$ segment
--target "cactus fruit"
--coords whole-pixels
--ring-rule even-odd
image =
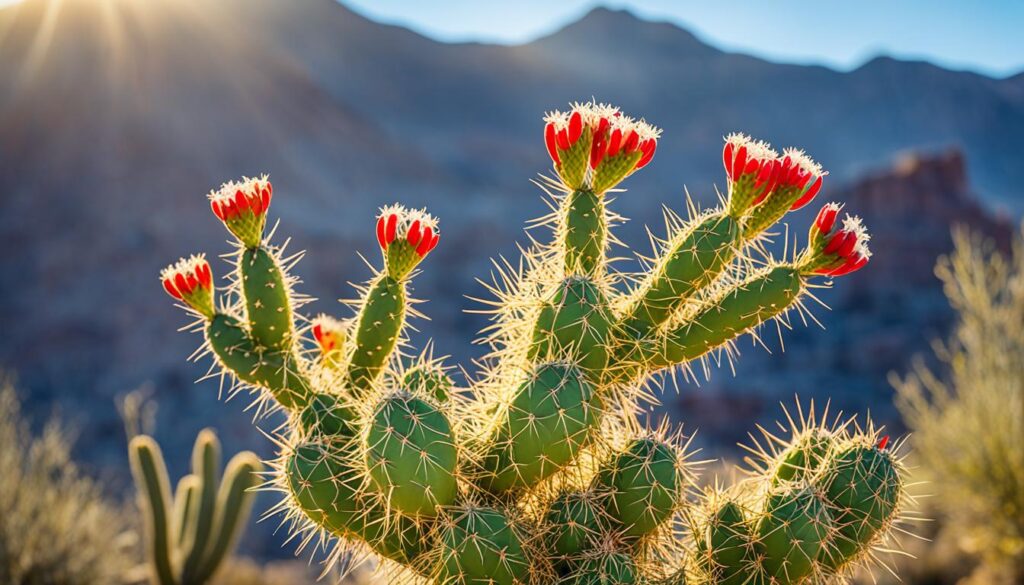
[[[159,445],[151,438],[142,434],[133,438],[129,447],[132,470],[146,520],[151,581],[155,585],[198,585],[209,582],[221,563],[233,550],[240,529],[245,523],[253,505],[254,488],[260,483],[259,474],[263,468],[256,455],[248,451],[239,453],[230,460],[220,478],[220,445],[215,434],[208,429],[199,433],[195,443],[191,473],[181,479],[172,499],[167,471]]]
[[[841,206],[829,202],[816,216],[802,251],[777,259],[767,251],[768,230],[790,210],[807,205],[820,191],[825,173],[806,153],[790,149],[779,155],[767,144],[736,133],[727,137],[723,152],[727,190],[719,208],[701,211],[689,202],[687,220],[668,211],[667,228],[642,274],[623,275],[610,263],[611,229],[622,220],[610,210],[609,191],[652,161],[661,131],[606,104],[582,103],[546,116],[543,136],[555,173],[543,183],[554,199],[552,214],[538,222],[553,228],[550,243],[533,240],[520,265],[499,264],[488,309],[493,321],[482,340],[491,350],[474,382],[459,388],[429,347],[418,357],[409,354],[408,319],[416,316],[406,288],[439,240],[438,220],[423,211],[388,205],[375,220],[381,268],[361,289],[352,319],[339,320],[322,314],[308,323],[295,314],[304,299],[294,294],[293,260],[263,235],[273,187],[265,177],[228,183],[210,196],[213,211],[239,242],[225,298],[219,304],[210,267],[201,255],[174,264],[162,273],[164,289],[196,317],[206,336],[206,348],[236,387],[257,391],[262,406],[286,412],[270,485],[284,493],[283,509],[299,534],[338,543],[332,559],[377,557],[379,569],[392,581],[445,584],[784,584],[842,582],[855,566],[874,560],[873,548],[888,541],[906,500],[900,460],[870,423],[863,431],[853,419],[831,422],[802,412],[788,439],[766,435],[767,446],[754,445],[750,479],[697,494],[687,439],[664,426],[651,430],[636,415],[656,400],[648,381],[676,368],[707,373],[722,354],[732,359],[735,340],[804,308],[810,290],[863,267],[869,260],[868,235],[857,217],[838,218]],[[182,494],[201,498],[199,487],[185,481]],[[165,512],[154,524],[172,523]],[[152,498],[164,494],[157,480]]]

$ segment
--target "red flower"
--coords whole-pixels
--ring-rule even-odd
[[[757,205],[773,192],[779,179],[780,163],[777,158],[777,154],[766,142],[755,140],[743,134],[735,133],[728,136],[723,151],[723,162],[731,194],[740,189],[753,189],[753,197],[750,201],[750,206]]]
[[[326,315],[320,315],[313,319],[311,330],[314,337],[323,354],[327,354],[335,350],[339,350],[345,338],[345,327],[343,323],[333,318]]]
[[[839,229],[834,229],[837,217],[841,207],[834,203],[828,203],[821,209],[811,229],[812,244],[817,249],[815,273],[832,276],[841,276],[858,270],[868,263],[871,253],[868,247],[869,235],[858,217],[847,215]]]
[[[162,285],[166,292],[174,298],[187,304],[194,309],[208,316],[213,316],[213,285],[211,268],[203,255],[194,255],[188,258],[183,258],[163,270],[161,274]]]
[[[884,451],[888,445],[890,439],[889,435],[884,435],[877,445],[877,449]]]
[[[652,160],[656,150],[660,131],[642,120],[634,120],[615,111],[612,115],[599,115],[593,131],[594,135],[590,156],[590,167],[595,170],[606,159],[619,156],[626,157],[632,156],[639,151],[641,155],[629,172],[645,167]]]
[[[577,143],[583,134],[583,113],[578,105],[568,116],[567,121],[563,121],[560,113],[556,113],[554,119],[550,116],[545,128],[545,143],[550,157],[556,165],[561,165],[559,150],[568,150]]]
[[[791,190],[801,192],[789,209],[797,210],[809,203],[818,193],[822,186],[824,173],[819,165],[815,162],[802,151],[794,149],[786,149],[778,171],[776,190]]]
[[[387,251],[389,247],[397,241],[403,241],[407,243],[409,248],[421,259],[437,246],[440,236],[436,219],[424,211],[408,209],[400,205],[394,205],[383,208],[377,220],[376,229],[377,240],[382,250]]]
[[[246,247],[254,248],[260,245],[267,213],[272,199],[273,187],[265,175],[260,178],[244,178],[239,181],[233,181],[223,184],[219,190],[212,192],[208,195],[213,213]]]
[[[632,172],[649,164],[655,153],[660,131],[642,120],[635,120],[624,115],[615,107],[594,102],[574,104],[568,112],[555,111],[546,115],[544,134],[546,148],[557,172],[565,185],[572,189],[591,188],[602,192],[612,187]],[[607,167],[606,172],[601,172],[602,167]]]
[[[254,179],[244,178],[239,182],[226,183],[216,192],[210,195],[211,207],[215,215],[222,221],[226,222],[239,217],[248,212],[256,216],[265,215],[270,206],[273,190],[272,184],[264,177],[260,179]]]

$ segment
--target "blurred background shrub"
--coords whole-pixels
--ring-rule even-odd
[[[962,555],[949,551],[951,543],[971,557],[976,567],[962,582],[981,584],[1024,583],[1024,240],[1018,236],[1011,254],[1002,254],[980,236],[961,229],[954,234],[955,252],[939,260],[936,270],[958,319],[949,341],[936,344],[935,353],[942,367],[933,367],[921,359],[904,379],[895,378],[897,404],[913,434],[913,450],[919,478],[930,483],[924,491],[934,494],[925,513],[933,509],[938,520],[931,556],[948,559],[947,566]],[[957,571],[947,572],[947,578],[957,575]]]
[[[131,582],[136,564],[132,551],[138,541],[125,509],[103,497],[100,486],[82,473],[70,457],[71,437],[55,418],[46,424],[38,436],[34,436],[21,415],[20,403],[11,379],[0,374],[0,519],[0,583],[7,585],[113,585]]]

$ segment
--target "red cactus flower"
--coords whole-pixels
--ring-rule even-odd
[[[556,111],[546,116],[545,133],[545,144],[549,155],[555,165],[560,165],[562,161],[559,151],[568,150],[574,146],[583,135],[585,122],[584,118],[585,114],[589,117],[588,104],[576,104],[571,112],[564,113]]]
[[[731,192],[736,189],[738,184],[745,179],[749,181],[754,193],[751,205],[756,205],[766,198],[774,189],[779,179],[780,164],[777,158],[777,154],[766,142],[755,140],[745,134],[735,133],[728,136],[723,151],[723,163]]]
[[[822,234],[827,234],[831,232],[842,206],[836,203],[826,203],[819,212],[814,223],[814,228]]]
[[[345,337],[345,327],[343,323],[329,316],[322,314],[313,319],[311,330],[315,340],[323,354],[327,354],[333,351],[340,349]]]
[[[571,189],[596,188],[603,192],[612,187],[632,172],[649,164],[655,153],[660,131],[642,120],[635,120],[623,115],[615,106],[593,102],[577,103],[567,112],[554,111],[546,115],[544,135],[547,151],[563,183]],[[600,172],[606,166],[606,172]]]
[[[870,238],[859,217],[847,215],[840,229],[834,229],[840,206],[833,202],[825,205],[819,213],[812,227],[812,240],[823,244],[817,256],[819,261],[814,273],[832,276],[839,276],[851,273],[865,266],[869,261],[871,254],[868,244]]]
[[[789,209],[793,210],[799,209],[811,202],[821,189],[825,173],[820,166],[802,151],[794,149],[787,149],[784,153],[778,172],[778,183],[776,188],[780,190],[791,189],[801,192]]]
[[[594,138],[591,146],[590,167],[596,171],[601,163],[608,159],[620,156],[629,158],[639,151],[640,157],[629,171],[634,171],[647,165],[653,159],[657,146],[657,142],[661,131],[642,120],[636,120],[620,114],[617,110],[613,112],[597,112],[597,122],[594,126]]]
[[[208,316],[213,315],[213,306],[212,302],[213,290],[212,274],[210,266],[203,255],[194,255],[188,258],[182,258],[177,262],[165,268],[161,273],[161,279],[164,290],[172,297],[187,304],[194,309]]]
[[[376,229],[378,243],[384,252],[397,240],[404,240],[419,258],[423,258],[437,246],[440,236],[436,219],[422,210],[412,210],[399,205],[394,205],[383,208],[377,220]]]
[[[890,439],[889,435],[884,435],[877,445],[877,449],[884,451],[887,447]]]
[[[225,222],[239,217],[249,211],[256,216],[265,215],[271,203],[273,188],[265,175],[259,179],[244,178],[238,182],[230,182],[223,185],[220,190],[210,194],[211,207],[214,213],[220,220]]]
[[[272,199],[273,188],[266,175],[259,178],[245,178],[223,184],[219,190],[211,192],[208,196],[213,213],[242,243],[251,248],[259,245],[261,241],[267,213]]]

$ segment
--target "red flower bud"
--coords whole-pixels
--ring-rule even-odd
[[[825,244],[815,256],[813,272],[831,276],[840,276],[851,273],[865,266],[870,259],[871,253],[867,244],[870,238],[859,218],[847,215],[840,230],[832,231],[840,208],[837,204],[829,203],[820,211],[812,229],[812,247],[822,240],[815,239],[813,230],[817,230],[825,239]]]
[[[252,248],[260,244],[266,216],[272,198],[272,186],[265,175],[259,178],[245,178],[223,184],[219,190],[212,192],[208,195],[213,213],[232,233],[248,247]]]
[[[884,435],[877,445],[877,448],[884,451],[889,443],[889,439],[890,439],[889,435]]]
[[[550,122],[545,126],[545,143],[549,156],[556,165],[560,165],[560,160],[556,146],[556,132],[554,123]]]
[[[780,166],[776,152],[766,143],[738,133],[728,135],[723,151],[723,162],[729,187],[730,198],[737,197],[747,209],[759,204],[770,196],[779,180]]]
[[[571,146],[570,141],[569,141],[567,129],[563,128],[556,135],[556,143],[558,147],[563,150],[568,150]]]
[[[817,230],[823,234],[827,234],[831,232],[838,214],[841,209],[840,205],[833,203],[828,203],[822,207],[818,214],[814,224]]]
[[[376,227],[378,243],[388,258],[390,248],[400,241],[405,242],[408,247],[404,249],[413,251],[421,260],[436,246],[439,240],[439,232],[437,226],[437,220],[423,210],[412,210],[399,205],[392,205],[382,209],[377,221]],[[404,253],[399,252],[397,257],[402,257]]]
[[[578,141],[582,134],[583,126],[581,113],[578,111],[574,111],[570,118],[568,128],[568,139],[570,144],[574,144]]]
[[[647,139],[641,143],[639,148],[644,154],[638,162],[636,167],[637,169],[642,168],[648,164],[653,159],[656,149],[656,141],[653,139]]]
[[[796,202],[794,202],[790,209],[795,210],[800,209],[813,200],[820,190],[822,186],[823,180],[823,176],[818,176],[813,184],[798,198]]]
[[[312,324],[311,331],[316,342],[320,349],[322,354],[327,354],[340,349],[344,341],[346,334],[346,325],[342,322],[326,315],[321,314],[312,320]]]
[[[607,148],[605,156],[611,157],[617,155],[622,145],[622,131],[619,129],[615,129],[611,134],[607,144]]]
[[[213,312],[212,295],[213,291],[212,272],[208,263],[203,255],[194,255],[188,258],[183,258],[174,264],[168,266],[161,273],[161,280],[164,290],[175,299],[184,302],[194,309],[208,316],[212,316]]]

